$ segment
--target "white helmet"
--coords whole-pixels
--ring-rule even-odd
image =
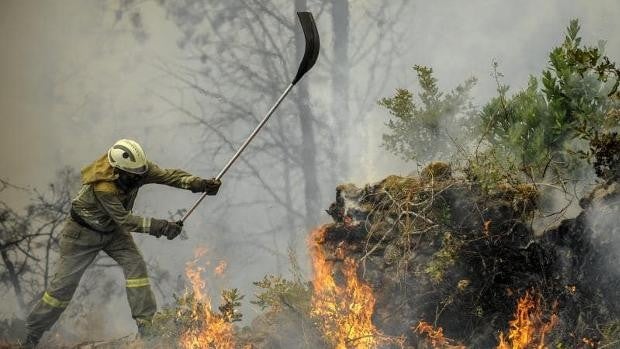
[[[108,151],[108,160],[111,166],[130,173],[139,174],[144,174],[148,169],[146,154],[138,143],[132,140],[126,139],[121,139],[114,144]]]

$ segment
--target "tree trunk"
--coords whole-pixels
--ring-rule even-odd
[[[18,276],[13,263],[10,259],[6,250],[1,250],[0,254],[8,272],[9,276],[9,280],[13,287],[17,300],[20,312],[25,312],[26,308],[22,293],[21,287]]]
[[[309,105],[309,96],[307,84],[303,79],[296,84],[297,91],[295,101],[299,111],[300,125],[302,136],[302,147],[301,151],[302,159],[302,168],[304,179],[305,207],[305,222],[306,228],[316,225],[315,217],[318,216],[320,195],[318,181],[318,177],[316,153],[316,146],[313,121],[314,116]],[[296,49],[298,61],[300,61],[305,51],[305,40],[302,32],[297,32],[296,37]],[[306,10],[307,0],[295,0],[295,12]]]
[[[333,38],[333,62],[331,68],[331,81],[332,93],[331,112],[340,136],[337,140],[338,167],[339,173],[337,178],[342,179],[348,175],[350,154],[348,141],[350,137],[351,126],[349,104],[349,58],[348,54],[349,42],[349,25],[350,21],[349,4],[348,0],[333,0],[332,5],[331,14],[332,18]]]

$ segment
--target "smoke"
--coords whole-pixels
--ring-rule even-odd
[[[43,189],[53,179],[57,169],[68,166],[78,169],[100,156],[117,138],[129,137],[140,141],[150,157],[162,166],[182,168],[205,177],[214,176],[232,153],[223,147],[212,153],[202,153],[202,131],[187,126],[188,119],[162,100],[160,96],[170,96],[180,103],[193,99],[160,69],[162,64],[185,62],[188,52],[176,45],[183,33],[155,2],[140,4],[140,17],[118,18],[116,2],[68,0],[61,3],[50,1],[29,2],[10,0],[0,4],[0,45],[4,48],[0,61],[0,112],[1,118],[0,153],[3,163],[0,177],[20,186]],[[358,57],[360,63],[351,68],[351,103],[360,116],[346,143],[350,148],[351,173],[338,175],[350,181],[361,183],[373,182],[390,174],[411,173],[415,165],[403,162],[380,147],[387,111],[375,104],[379,98],[391,95],[396,87],[414,87],[415,75],[410,66],[421,64],[433,67],[442,89],[449,89],[471,76],[480,79],[473,97],[479,105],[495,94],[495,82],[489,77],[492,59],[499,60],[507,82],[515,89],[525,86],[528,75],[539,73],[546,64],[548,49],[559,43],[570,18],[580,18],[585,41],[608,39],[607,55],[620,58],[620,39],[617,35],[620,8],[615,0],[592,2],[572,0],[501,2],[478,0],[466,4],[453,0],[439,4],[423,1],[409,1],[399,15],[395,30],[401,35],[392,68],[385,71],[383,87],[370,95],[362,93],[371,80],[372,60]],[[307,227],[299,225],[289,228],[278,210],[262,205],[239,205],[242,201],[259,199],[263,192],[254,183],[238,183],[234,177],[227,177],[218,198],[209,198],[186,224],[189,240],[172,242],[141,237],[137,239],[146,259],[156,261],[169,275],[169,281],[162,287],[168,298],[158,300],[162,304],[170,300],[194,247],[199,244],[210,246],[214,259],[225,259],[229,266],[223,286],[239,287],[246,296],[254,293],[250,283],[268,273],[276,273],[284,269],[290,235],[297,236],[298,249],[302,249]],[[177,189],[151,186],[142,189],[135,207],[135,212],[148,216],[165,217],[191,205],[197,196]],[[131,321],[118,272],[109,277],[120,292],[96,309],[103,331],[99,336],[124,336]],[[367,11],[377,4],[351,1],[351,36],[359,40],[368,31],[376,34],[378,24],[365,25]],[[308,81],[314,107],[322,113],[326,110],[328,77],[308,75]],[[0,198],[15,207],[22,207],[30,200],[23,194],[3,192]],[[316,19],[319,29],[330,27],[330,19],[325,14]],[[242,310],[249,321],[256,310],[245,304]],[[330,194],[337,183],[323,183],[321,190]],[[12,303],[12,299],[3,299],[0,308],[4,309]],[[250,130],[237,130],[238,140]],[[333,200],[324,195],[324,207]],[[327,64],[327,57],[321,57],[318,64]],[[320,33],[329,42],[328,30]],[[97,292],[85,298],[93,302]]]
[[[617,181],[613,183],[600,185],[589,196],[582,200],[582,204],[586,207],[586,220],[587,224],[591,230],[590,237],[595,248],[601,252],[605,256],[603,268],[604,272],[620,277],[620,228],[618,224],[620,221],[619,217],[620,213],[620,187]]]

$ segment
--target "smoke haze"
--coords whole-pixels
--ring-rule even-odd
[[[162,95],[180,104],[190,99],[175,80],[161,70],[162,66],[193,63],[187,59],[190,54],[176,44],[183,34],[155,2],[140,4],[140,18],[119,18],[117,2],[69,0],[61,2],[6,0],[0,4],[0,77],[0,138],[1,178],[21,187],[45,189],[62,167],[79,169],[100,156],[118,138],[134,138],[140,142],[150,158],[164,167],[178,167],[204,177],[214,177],[232,154],[226,146],[214,153],[202,152],[203,133],[190,125],[187,117],[162,100]],[[413,164],[403,162],[380,147],[387,112],[375,104],[379,98],[392,95],[396,87],[415,89],[416,76],[411,67],[415,64],[433,66],[441,87],[447,91],[472,75],[480,80],[473,92],[475,103],[482,104],[495,94],[495,81],[490,77],[492,60],[497,60],[512,91],[524,87],[530,74],[536,75],[546,66],[548,50],[561,43],[570,18],[580,19],[584,41],[593,45],[600,39],[607,40],[606,54],[614,60],[620,59],[620,5],[617,0],[589,1],[503,1],[481,0],[464,2],[453,0],[443,2],[409,1],[394,26],[402,38],[394,64],[383,90],[364,101],[356,100],[355,90],[361,90],[368,80],[368,62],[362,62],[351,70],[352,102],[364,104],[364,123],[356,125],[348,144],[351,150],[351,173],[341,174],[332,183],[321,183],[321,206],[327,209],[338,181],[352,181],[360,185],[393,174],[406,174],[416,170]],[[294,248],[306,270],[305,237],[307,227],[298,223],[291,232],[283,229],[286,219],[271,207],[239,205],[246,199],[260,195],[260,189],[251,184],[236,182],[234,175],[225,178],[221,193],[202,204],[186,226],[189,240],[171,242],[141,237],[136,238],[146,260],[155,260],[171,277],[164,291],[172,293],[196,245],[207,245],[213,262],[225,258],[229,265],[225,280],[210,280],[214,299],[220,288],[239,287],[246,296],[242,311],[248,320],[258,311],[248,305],[254,290],[251,283],[268,273],[286,273],[287,242],[291,233],[297,236]],[[134,212],[148,216],[165,217],[179,209],[189,207],[198,196],[181,190],[150,186],[141,191]],[[127,303],[121,291],[109,302],[96,307],[106,309],[96,315],[104,326],[99,336],[122,336],[134,331]],[[313,106],[321,113],[327,113],[321,103],[329,100],[328,76],[311,73],[306,77]],[[367,9],[373,7],[374,1],[351,1],[351,37],[359,40],[365,31]],[[0,193],[0,198],[16,209],[28,204],[28,195],[20,191],[8,190]],[[331,21],[326,14],[316,20],[326,50],[331,44],[330,32],[320,30],[331,27]],[[13,313],[13,300],[2,297],[2,315]],[[250,129],[239,129],[234,139],[239,145]],[[120,289],[123,280],[119,270],[113,270],[111,275]],[[251,145],[243,156],[251,157],[254,153]],[[254,109],[258,118],[267,110]],[[319,57],[318,66],[329,62]],[[324,214],[315,224],[328,220]],[[171,298],[158,300],[162,306]]]

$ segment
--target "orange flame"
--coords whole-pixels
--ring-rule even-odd
[[[352,258],[344,258],[342,270],[346,283],[342,286],[336,284],[333,275],[333,265],[327,259],[320,245],[324,242],[326,231],[326,226],[322,226],[311,233],[310,244],[314,276],[313,282],[314,292],[311,314],[320,321],[319,326],[327,339],[331,341],[335,349],[345,349],[350,348],[367,349],[376,347],[378,343],[377,337],[379,333],[372,323],[371,319],[375,302],[371,287],[357,279],[357,265]],[[344,255],[344,250],[339,247],[339,254]]]
[[[531,348],[542,349],[546,348],[545,343],[545,337],[557,323],[559,318],[554,313],[548,321],[544,321],[540,307],[540,296],[535,297],[527,290],[525,295],[519,300],[515,314],[514,320],[510,321],[510,329],[506,340],[504,333],[499,335],[500,342],[497,349],[526,349]]]
[[[217,266],[215,267],[214,272],[216,276],[221,277],[224,273],[227,267],[227,262],[223,260],[220,260]]]
[[[202,277],[205,268],[198,265],[198,261],[206,252],[206,248],[197,248],[195,252],[195,258],[186,264],[186,274],[191,283],[193,295],[196,302],[192,302],[191,307],[191,313],[192,323],[198,326],[191,326],[181,335],[181,346],[186,349],[200,349],[204,348],[227,349],[233,349],[235,345],[232,324],[228,322],[223,318],[213,313],[211,306],[211,300],[206,291],[206,282]]]
[[[425,334],[430,342],[431,346],[438,349],[465,349],[466,347],[460,344],[452,344],[453,341],[445,337],[443,333],[443,330],[440,326],[436,329],[430,324],[424,321],[420,321],[417,326],[413,328],[414,332],[417,332],[421,334]]]

